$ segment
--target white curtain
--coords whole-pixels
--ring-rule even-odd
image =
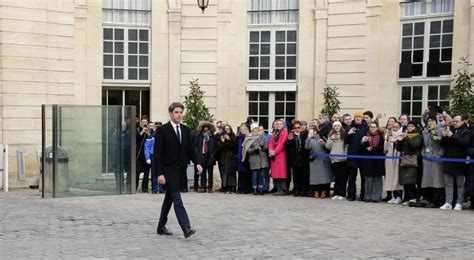
[[[103,21],[106,23],[128,24],[137,25],[150,25],[150,0],[103,0]],[[114,10],[107,10],[112,9]]]
[[[249,0],[249,11],[263,11],[261,12],[249,12],[248,17],[248,23],[251,24],[272,24],[270,23],[279,24],[298,23],[298,11],[288,11],[291,10],[297,10],[299,7],[299,0]],[[276,5],[272,8],[272,2]]]
[[[432,5],[431,12],[434,13],[450,13],[454,12],[454,0],[432,0]]]
[[[411,3],[404,3],[402,6],[402,17],[413,16],[425,15],[427,11],[427,3],[425,2],[413,2]]]
[[[248,23],[251,24],[269,24],[271,23],[271,19],[272,1],[270,0],[250,0],[250,2],[249,7],[250,11],[263,11],[261,12],[249,12],[248,15]]]

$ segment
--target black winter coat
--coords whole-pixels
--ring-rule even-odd
[[[295,134],[295,136],[293,140],[287,140],[285,144],[285,149],[287,157],[287,164],[291,166],[298,167],[304,167],[308,168],[309,166],[309,154],[308,150],[305,149],[305,143],[307,138],[307,134],[301,134],[299,138],[297,138]]]
[[[454,134],[450,137],[443,137],[441,140],[441,144],[445,150],[444,158],[456,158],[465,159],[467,155],[468,150],[471,140],[471,132],[464,123],[461,127],[457,128],[451,127],[450,129]],[[465,163],[451,162],[443,162],[443,171],[445,174],[458,175],[462,175],[466,174],[468,164]]]
[[[208,144],[208,156],[207,165],[201,165],[204,167],[210,167],[216,164],[217,139],[216,136],[212,134],[210,134]],[[200,132],[195,138],[195,145],[200,156],[202,162],[204,162],[205,158],[202,152],[203,151],[204,139],[204,135]]]
[[[347,131],[344,139],[344,143],[348,145],[348,155],[359,155],[361,150],[360,148],[361,146],[361,141],[362,137],[366,135],[368,130],[368,128],[364,121],[360,125],[355,124],[354,119],[351,124],[347,129]],[[354,159],[348,158],[347,163],[349,167],[357,168],[360,167],[360,159]],[[349,132],[352,127],[354,127],[358,129],[356,133],[350,135],[348,134]]]

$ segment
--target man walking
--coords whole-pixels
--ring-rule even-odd
[[[160,184],[165,185],[166,191],[165,196],[161,210],[161,213],[157,229],[158,235],[173,235],[167,230],[166,225],[168,218],[168,214],[173,203],[174,209],[180,226],[184,233],[186,239],[196,232],[190,225],[189,219],[181,198],[180,189],[182,175],[185,175],[189,160],[195,164],[199,174],[202,173],[200,158],[192,141],[190,129],[182,123],[184,107],[180,102],[174,102],[169,107],[169,111],[170,121],[159,129],[155,143],[154,149],[155,151],[153,155],[157,166],[155,170]]]

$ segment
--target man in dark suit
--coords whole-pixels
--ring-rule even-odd
[[[199,173],[204,169],[202,169],[199,155],[192,140],[189,128],[181,123],[183,118],[184,106],[178,102],[174,102],[169,107],[170,121],[158,130],[157,137],[154,148],[154,160],[156,161],[155,176],[158,176],[158,182],[166,187],[166,191],[165,196],[161,210],[161,213],[157,229],[158,235],[173,235],[166,229],[167,217],[173,203],[177,218],[185,237],[188,238],[196,232],[190,225],[189,219],[182,201],[180,191],[182,176],[186,174],[189,160],[193,161]]]

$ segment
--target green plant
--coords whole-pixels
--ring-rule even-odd
[[[450,100],[451,102],[450,107],[450,111],[452,115],[461,114],[463,113],[468,115],[471,122],[473,122],[474,112],[474,94],[472,78],[474,74],[469,74],[467,68],[469,64],[467,56],[462,58],[460,58],[464,66],[461,70],[460,68],[455,76],[454,83],[449,93]]]
[[[335,86],[326,86],[323,92],[322,93],[324,100],[324,104],[321,113],[324,113],[331,117],[334,114],[339,112],[340,110],[340,106],[341,102],[338,98],[340,94],[336,91],[339,89]]]
[[[198,79],[193,80],[189,82],[190,84],[190,92],[185,98],[184,104],[186,108],[186,111],[184,117],[184,121],[188,127],[192,129],[196,129],[200,121],[208,121],[212,122],[215,120],[213,115],[209,113],[209,111],[204,102],[203,97],[206,91],[201,90],[199,84]]]

